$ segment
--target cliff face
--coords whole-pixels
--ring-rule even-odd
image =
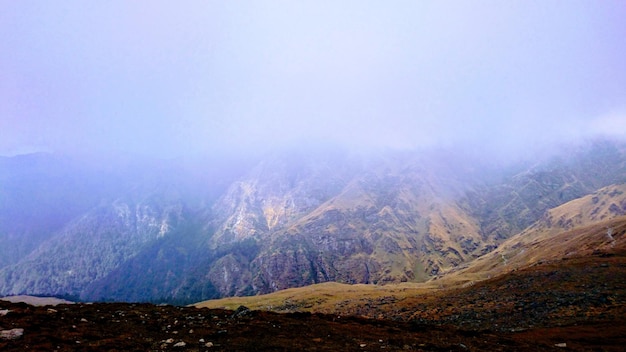
[[[437,198],[418,174],[400,178],[395,175],[366,174],[355,177],[338,194],[284,228],[272,233],[265,248],[253,264],[259,271],[255,278],[255,286],[262,292],[289,287],[299,282],[306,284],[330,281],[353,283],[382,283],[408,281],[422,281],[442,269],[460,263],[477,254],[483,245],[476,223],[452,201],[444,201]]]
[[[471,160],[460,161],[453,156],[390,153],[367,157],[336,153],[293,153],[270,156],[241,172],[233,172],[221,165],[206,165],[191,172],[178,166],[143,167],[135,173],[105,178],[111,182],[107,187],[84,186],[84,193],[93,195],[75,206],[77,197],[66,197],[73,212],[64,212],[61,222],[33,240],[32,247],[0,266],[0,294],[68,295],[87,300],[164,301],[184,303],[225,296],[264,293],[286,288],[328,281],[381,284],[408,281],[424,281],[452,270],[469,261],[492,251],[504,241],[543,217],[548,210],[609,185],[626,181],[626,154],[622,145],[604,142],[535,163],[532,167],[517,167],[516,171],[491,169]],[[27,226],[5,216],[0,224],[0,242],[10,245],[16,237],[23,243],[29,241]],[[1,175],[15,187],[20,181],[7,166]],[[77,177],[57,176],[67,181],[71,185]],[[1,206],[8,210],[17,197]],[[46,180],[46,167],[38,177]],[[63,204],[60,196],[53,206]],[[5,186],[2,194],[12,194]]]

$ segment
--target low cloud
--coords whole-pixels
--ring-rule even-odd
[[[595,134],[611,137],[626,138],[626,109],[610,113],[599,117],[591,121],[590,126],[590,131]]]
[[[340,145],[361,150],[378,149],[444,148],[460,146],[485,152],[522,153],[529,148],[561,139],[584,137],[589,134],[624,135],[624,113],[614,113],[586,122],[599,112],[625,106],[626,52],[623,48],[625,7],[618,2],[605,1],[590,8],[586,2],[572,1],[564,8],[554,1],[456,4],[399,1],[392,6],[366,1],[324,2],[273,2],[237,5],[219,1],[187,2],[183,5],[154,1],[148,8],[124,1],[111,1],[104,5],[64,6],[15,2],[0,14],[0,71],[0,155],[27,150],[49,150],[67,152],[123,152],[162,156],[194,154],[252,153],[265,149],[310,145]]]

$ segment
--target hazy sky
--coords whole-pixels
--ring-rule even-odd
[[[357,148],[385,147],[403,148],[473,144],[505,149],[598,133],[626,135],[626,1],[607,1],[306,1],[50,1],[0,0],[0,155],[36,150],[96,152],[120,152],[173,156],[185,153],[222,153],[226,150],[257,150],[272,146],[337,143]]]

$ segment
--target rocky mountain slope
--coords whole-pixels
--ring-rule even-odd
[[[536,162],[533,166],[512,164],[503,169],[489,163],[448,153],[383,153],[365,156],[333,151],[279,153],[252,163],[211,162],[205,164],[161,163],[104,167],[56,166],[60,170],[78,170],[55,176],[51,167],[16,167],[14,163],[33,164],[25,157],[3,159],[0,189],[4,214],[17,211],[21,216],[3,215],[0,230],[3,248],[23,248],[0,266],[0,294],[65,295],[85,300],[160,301],[183,303],[225,296],[265,293],[287,288],[331,281],[347,283],[383,283],[421,282],[446,273],[498,248],[502,243],[545,216],[546,211],[609,186],[626,182],[626,148],[619,143],[599,141]],[[47,226],[44,220],[24,221],[32,207],[18,205],[30,196],[45,197],[59,185],[64,185],[50,203],[40,203],[47,220],[54,217],[56,226]]]
[[[467,264],[465,268],[431,280],[425,283],[407,283],[391,285],[349,285],[334,283],[327,283],[279,291],[270,294],[246,297],[233,297],[197,303],[198,307],[221,308],[235,308],[242,304],[253,309],[271,310],[278,312],[296,312],[300,311],[364,316],[372,318],[421,319],[434,314],[438,318],[427,318],[434,321],[442,319],[449,321],[459,318],[457,314],[471,315],[480,311],[473,328],[494,328],[493,324],[498,323],[503,329],[514,328],[521,320],[531,325],[539,325],[546,316],[530,318],[528,310],[513,309],[513,305],[520,307],[536,307],[537,299],[551,300],[551,314],[565,305],[573,310],[559,314],[559,319],[572,319],[569,323],[577,323],[599,312],[593,310],[577,310],[576,305],[599,305],[598,310],[608,309],[621,311],[626,308],[625,292],[626,288],[626,216],[618,216],[554,235],[535,234],[530,240],[515,235],[502,246],[507,254],[513,254],[505,261],[498,252],[481,257]],[[616,319],[615,313],[610,319]],[[611,236],[607,236],[609,228]]]
[[[408,159],[380,165],[369,166],[356,172],[328,169],[332,175],[323,175],[306,170],[282,192],[268,186],[268,180],[257,176],[243,181],[230,191],[216,206],[226,214],[226,222],[218,218],[219,227],[213,238],[213,245],[219,246],[233,239],[254,239],[264,244],[259,255],[250,263],[234,263],[230,273],[226,272],[224,277],[249,270],[255,292],[266,292],[289,287],[328,281],[337,281],[351,283],[378,283],[423,280],[441,267],[455,265],[484,248],[475,221],[469,218],[451,197],[447,199],[442,198],[441,185],[432,181],[438,177],[421,165],[419,160]],[[451,235],[451,227],[460,230]],[[316,182],[321,185],[316,188],[310,185]]]

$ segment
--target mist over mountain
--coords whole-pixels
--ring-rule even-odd
[[[213,0],[92,2],[61,0],[53,1],[3,1],[0,13],[0,308],[0,350],[262,350],[490,350],[623,350],[626,340],[626,6],[623,0],[393,1],[343,0],[230,2]],[[13,301],[70,303],[53,309],[3,301]]]
[[[556,142],[600,135],[626,137],[626,81],[623,19],[626,11],[621,1],[603,1],[592,6],[586,1],[571,0],[566,7],[559,1],[484,2],[467,4],[399,1],[392,6],[373,1],[311,1],[241,4],[192,0],[181,5],[155,0],[150,6],[118,0],[100,4],[70,3],[66,5],[14,2],[0,13],[0,68],[3,78],[0,84],[0,155],[15,155],[37,150],[65,154],[129,154],[160,158],[211,155],[266,153],[278,148],[288,149],[335,144],[358,151],[462,148],[506,157],[540,151]]]
[[[353,153],[344,149],[300,149],[243,159],[223,158],[187,160],[107,159],[81,160],[44,153],[0,158],[0,295],[28,294],[61,296],[84,300],[108,300],[189,303],[217,297],[266,293],[281,289],[329,281],[378,284],[425,281],[441,275],[490,252],[543,217],[551,209],[594,192],[603,187],[626,182],[626,144],[617,141],[597,140],[519,162],[496,162],[455,151]]]

